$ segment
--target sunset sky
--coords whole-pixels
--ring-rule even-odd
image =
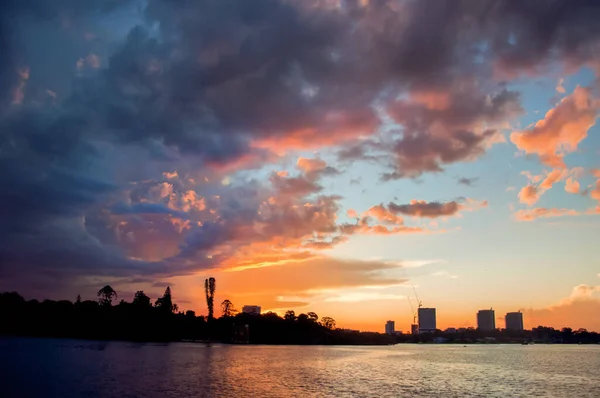
[[[476,310],[494,307],[501,328],[505,312],[523,310],[526,329],[539,325],[600,330],[600,130],[596,123],[600,109],[600,3],[595,0],[502,1],[384,0],[179,0],[7,0],[0,10],[0,291],[17,291],[29,299],[95,299],[98,289],[108,283],[128,302],[139,289],[156,299],[169,284],[181,309],[206,314],[203,279],[216,277],[216,304],[229,298],[238,309],[248,303],[281,313],[288,309],[333,317],[340,327],[383,332],[385,320],[396,320],[396,329],[409,331],[412,316],[407,296],[415,303],[413,284],[424,306],[437,308],[438,328],[474,326]]]

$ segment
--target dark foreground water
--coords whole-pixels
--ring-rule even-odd
[[[520,345],[405,345],[374,347],[275,346],[250,346],[204,345],[188,343],[150,344],[43,339],[0,339],[0,397],[295,397],[405,397],[420,396],[443,397],[505,397],[538,396],[561,397],[600,397],[600,346]]]

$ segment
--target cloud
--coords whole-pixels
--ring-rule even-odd
[[[252,4],[243,0],[196,2],[134,1],[51,1],[5,2],[0,18],[0,162],[0,248],[2,285],[24,291],[69,291],[112,278],[163,278],[193,274],[206,269],[228,269],[238,264],[261,264],[309,251],[311,255],[345,241],[353,233],[381,234],[438,232],[419,226],[391,224],[372,215],[352,225],[337,221],[342,199],[334,192],[327,192],[321,179],[338,172],[334,164],[321,168],[320,157],[303,162],[300,175],[267,174],[293,149],[326,148],[350,160],[366,158],[392,179],[443,171],[448,165],[476,160],[503,138],[502,132],[522,111],[519,94],[497,81],[497,69],[513,74],[535,71],[555,60],[577,66],[596,62],[597,8],[558,0],[556,9],[517,3],[412,1],[351,3],[330,7],[319,1],[292,2],[267,0]],[[395,215],[433,217],[456,215],[473,205],[456,201],[401,204]],[[582,120],[591,118],[576,98],[583,95],[577,90],[555,109],[560,115],[567,106]],[[395,131],[383,131],[382,124],[396,121]],[[117,21],[118,29],[105,30],[107,21]]]
[[[146,203],[148,202],[137,203],[133,205],[127,205],[121,202],[119,202],[111,208],[112,214],[120,215],[129,214],[164,214],[175,215],[181,217],[185,217],[185,215],[172,209],[157,203]]]
[[[529,180],[529,185],[522,188],[518,195],[520,202],[531,206],[536,203],[545,192],[552,188],[552,186],[558,182],[563,180],[570,175],[579,175],[581,170],[578,168],[574,168],[570,170],[564,169],[555,169],[548,171],[544,171],[544,174],[538,175],[532,175],[528,172],[522,172],[521,174],[525,175]]]
[[[300,157],[297,162],[297,167],[304,172],[307,177],[314,179],[327,175],[335,175],[340,173],[335,167],[328,166],[326,162],[320,159],[315,159]]]
[[[515,213],[515,218],[519,221],[533,221],[539,218],[547,218],[569,216],[575,216],[579,214],[577,211],[569,209],[559,208],[532,208],[534,209],[520,210]]]
[[[227,287],[228,293],[233,301],[245,300],[249,302],[260,302],[265,308],[280,308],[286,305],[276,303],[283,301],[292,301],[309,303],[316,300],[325,301],[350,301],[351,297],[355,298],[361,293],[363,298],[376,299],[378,295],[388,293],[376,291],[407,282],[405,278],[392,277],[389,272],[403,267],[398,264],[389,264],[377,261],[344,260],[330,257],[319,256],[289,263],[284,262],[278,266],[268,267],[250,268],[236,272],[228,272],[220,274],[218,278],[221,284]]]
[[[580,189],[580,185],[578,181],[571,177],[570,177],[566,179],[565,187],[565,191],[569,193],[576,194],[578,193]]]
[[[326,298],[324,302],[354,303],[357,302],[371,301],[388,300],[398,300],[406,298],[407,296],[398,294],[388,293],[362,292],[349,292],[337,296]]]
[[[539,200],[540,194],[537,187],[531,185],[527,185],[521,189],[518,195],[520,202],[530,205],[530,206],[534,204]]]
[[[456,275],[454,275],[447,271],[443,270],[444,271],[438,271],[433,273],[432,276],[441,277],[445,277],[451,279],[455,279],[459,277]]]
[[[414,200],[407,204],[399,205],[391,202],[388,206],[391,212],[396,214],[398,213],[414,217],[421,217],[434,218],[446,216],[452,216],[456,214],[461,210],[462,206],[455,201],[445,203],[435,202],[428,202],[421,200]]]
[[[469,187],[474,186],[475,182],[479,179],[475,177],[473,178],[469,178],[463,177],[458,179],[458,183],[462,185],[469,186]]]
[[[76,68],[80,71],[86,68],[98,69],[101,65],[101,61],[97,54],[89,54],[84,58],[79,58],[79,59],[76,64]]]
[[[536,154],[544,164],[554,168],[565,168],[563,158],[565,154],[576,151],[580,142],[587,137],[588,130],[595,124],[598,113],[600,102],[594,98],[591,89],[577,86],[572,94],[562,99],[556,107],[547,112],[544,118],[536,123],[533,128],[518,132],[513,132],[510,137],[511,141],[521,150],[528,154]]]
[[[556,92],[560,94],[562,94],[566,93],[566,91],[564,87],[564,78],[560,78],[557,83],[556,88]]]
[[[297,162],[297,167],[303,171],[303,172],[308,173],[322,170],[326,168],[327,166],[326,162],[320,159],[312,159],[308,158],[300,157]]]
[[[591,190],[590,194],[591,198],[592,198],[600,202],[600,169],[594,169],[593,171],[592,169],[592,174],[598,179],[595,184],[595,187]]]
[[[419,102],[421,98],[395,101],[387,110],[396,122],[404,126],[403,137],[393,145],[393,154],[396,164],[396,170],[383,176],[385,180],[407,177],[416,177],[425,172],[439,172],[443,170],[443,165],[464,161],[471,161],[482,155],[488,146],[503,140],[497,129],[501,127],[509,120],[522,112],[518,93],[506,90],[490,93],[481,92],[474,82],[462,81],[461,89],[450,87],[449,98],[442,103]]]
[[[582,284],[573,288],[570,296],[562,300],[557,304],[541,309],[530,309],[524,311],[524,319],[529,328],[541,325],[557,328],[570,327],[576,330],[580,328],[584,328],[591,331],[596,331],[600,330],[600,322],[597,317],[591,316],[600,310],[600,286],[593,286]]]

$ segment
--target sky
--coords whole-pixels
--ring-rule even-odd
[[[424,307],[436,307],[438,328],[475,326],[477,309],[495,308],[498,327],[504,327],[504,313],[522,310],[526,329],[539,325],[600,331],[600,132],[597,123],[600,107],[600,5],[596,0],[466,1],[422,0],[209,0],[187,1],[147,0],[7,0],[0,9],[0,291],[17,291],[28,299],[95,299],[98,289],[108,283],[128,302],[139,289],[157,299],[169,285],[180,308],[207,314],[203,288],[205,277],[216,277],[216,303],[229,299],[237,306],[260,305],[264,311],[312,312],[335,318],[339,327],[382,332],[386,320],[395,320],[397,330],[409,331],[418,296]]]

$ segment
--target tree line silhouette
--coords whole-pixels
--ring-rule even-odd
[[[87,300],[82,301],[80,296],[73,302],[66,300],[26,300],[16,292],[0,293],[0,334],[6,335],[139,341],[205,341],[229,343],[276,344],[390,344],[395,342],[395,337],[377,333],[344,331],[336,328],[335,319],[328,317],[320,318],[315,312],[297,314],[291,310],[282,317],[273,312],[257,315],[238,312],[231,301],[226,299],[221,304],[222,317],[214,318],[214,298],[217,281],[213,278],[207,278],[204,286],[208,316],[196,316],[194,311],[180,312],[177,304],[173,303],[170,286],[152,305],[151,299],[142,291],[137,291],[131,303],[122,299],[115,305],[118,295],[111,286],[107,285],[98,290],[98,301]]]
[[[289,309],[282,317],[273,312],[257,315],[238,312],[232,302],[226,298],[220,305],[222,317],[214,318],[214,297],[216,289],[216,279],[211,277],[205,280],[204,287],[208,316],[196,316],[194,311],[180,312],[177,304],[173,303],[171,289],[167,287],[163,295],[154,302],[142,291],[136,291],[132,303],[121,300],[115,306],[119,294],[108,284],[97,291],[97,301],[88,300],[82,301],[79,295],[74,303],[67,300],[26,300],[16,292],[0,293],[0,333],[5,335],[140,341],[183,341],[187,340],[229,343],[272,344],[362,344],[431,343],[441,338],[448,343],[510,343],[529,342],[578,344],[600,343],[600,334],[583,329],[573,330],[569,328],[557,329],[542,326],[524,331],[497,330],[486,332],[471,328],[451,333],[439,331],[432,333],[415,335],[401,334],[391,336],[380,333],[349,331],[336,328],[335,319],[328,317],[320,317],[314,312],[298,314]]]

